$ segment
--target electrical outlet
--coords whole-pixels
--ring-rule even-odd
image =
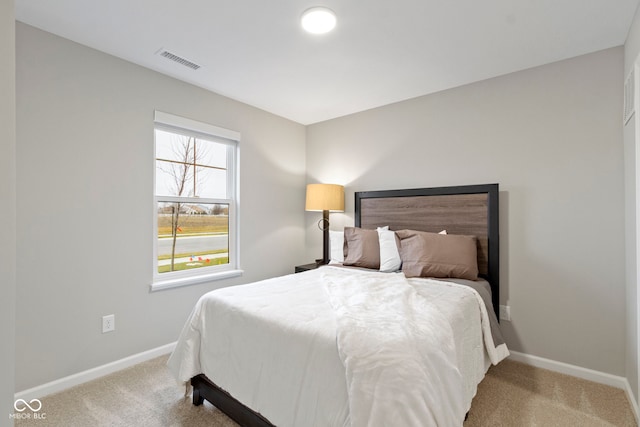
[[[112,314],[111,315],[107,315],[102,317],[102,333],[104,333],[111,332],[115,330],[115,316],[116,315]]]
[[[500,320],[511,321],[510,306],[502,305],[500,305],[499,308]]]

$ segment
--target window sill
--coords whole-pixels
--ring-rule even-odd
[[[240,276],[243,274],[243,270],[228,270],[209,274],[190,277],[171,278],[171,279],[155,281],[150,286],[151,293],[152,292],[198,284],[206,282],[231,278]]]

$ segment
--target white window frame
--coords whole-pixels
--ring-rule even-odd
[[[238,214],[239,190],[239,151],[240,133],[205,123],[159,111],[155,111],[154,118],[154,154],[153,159],[154,165],[153,216],[153,280],[151,286],[151,291],[163,290],[217,280],[240,276],[243,272],[239,267],[239,250],[238,246],[239,238]],[[229,260],[228,264],[164,273],[158,273],[157,262],[157,207],[159,201],[172,201],[229,204]],[[162,196],[157,196],[155,178],[156,164],[155,133],[156,129],[192,136],[223,143],[234,149],[228,150],[227,172],[227,199],[197,198]]]

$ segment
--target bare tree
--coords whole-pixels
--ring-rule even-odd
[[[206,154],[205,147],[197,146],[197,138],[179,135],[172,135],[174,160],[162,162],[162,166],[158,167],[173,178],[171,193],[176,196],[193,197],[197,196],[196,186],[198,182],[197,171],[198,157],[202,158]],[[180,230],[179,225],[182,203],[178,202],[172,204],[171,211],[171,224],[172,242],[170,272],[175,270],[175,255],[177,236]]]

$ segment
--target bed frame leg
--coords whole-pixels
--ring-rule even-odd
[[[196,387],[194,387],[193,390],[193,404],[194,406],[198,406],[202,405],[204,401],[204,397],[201,395],[200,390]]]

